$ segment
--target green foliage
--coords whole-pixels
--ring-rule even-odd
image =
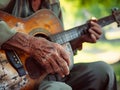
[[[115,72],[116,76],[118,82],[120,83],[120,62],[118,63],[112,65],[112,66]]]
[[[74,18],[81,18],[79,17],[83,18],[87,18],[86,17],[85,13],[82,13],[86,11],[86,12],[91,13],[88,15],[94,15],[92,16],[100,17],[105,15],[109,15],[107,14],[111,13],[111,9],[115,7],[116,7],[120,8],[120,3],[119,5],[120,1],[120,0],[113,0],[115,1],[107,0],[61,0],[61,4],[65,4],[63,5],[67,13],[70,9],[72,13],[73,11]],[[66,7],[69,6],[69,8]]]

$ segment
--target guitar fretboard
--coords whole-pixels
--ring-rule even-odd
[[[75,39],[81,36],[82,35],[86,34],[88,32],[89,24],[90,23],[86,23],[86,24],[79,26],[73,28],[65,31],[63,32],[58,33],[54,35],[51,35],[50,38],[52,41],[60,44],[63,44],[70,41]],[[111,15],[100,19],[97,21],[100,26],[102,27],[110,24],[114,22],[115,20],[113,16],[114,15]]]

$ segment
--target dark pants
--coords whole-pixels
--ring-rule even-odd
[[[75,64],[73,68],[70,73],[70,75],[66,77],[64,81],[74,89],[72,90],[117,90],[116,81],[115,75],[113,70],[111,66],[103,62],[96,62],[92,63],[85,63]]]
[[[71,89],[74,90],[117,90],[116,79],[114,72],[111,66],[105,63],[106,62],[99,61],[101,62],[85,63],[81,63],[75,64],[70,73],[71,74],[67,76],[61,80],[60,77],[54,75],[54,76],[52,75],[48,75],[50,76],[46,77],[47,80],[60,81],[64,82],[73,88]]]

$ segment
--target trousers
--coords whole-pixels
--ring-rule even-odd
[[[53,75],[51,79],[51,76],[47,76],[50,78],[48,80],[47,78],[47,83],[51,83],[51,81],[65,83],[67,83],[65,84],[61,84],[66,87],[66,85],[67,84],[68,85],[70,86],[67,86],[69,88],[65,90],[70,90],[71,90],[72,87],[72,90],[113,90],[117,90],[116,78],[113,68],[108,64],[104,62],[100,61],[97,62],[87,63],[79,63],[75,64],[70,72],[70,74],[64,78],[60,79],[58,76],[57,79],[55,75]],[[53,84],[53,85],[52,89],[49,89],[52,90],[63,90],[65,89],[55,89],[54,86],[55,85],[57,84]],[[48,88],[43,90],[49,90]],[[53,77],[54,77],[56,78],[53,79]],[[58,85],[59,87],[59,84]]]

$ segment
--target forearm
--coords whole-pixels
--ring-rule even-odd
[[[29,54],[30,54],[30,38],[31,36],[21,33],[17,32],[16,34],[4,43],[3,44],[1,47],[2,49],[15,50],[21,50]]]

